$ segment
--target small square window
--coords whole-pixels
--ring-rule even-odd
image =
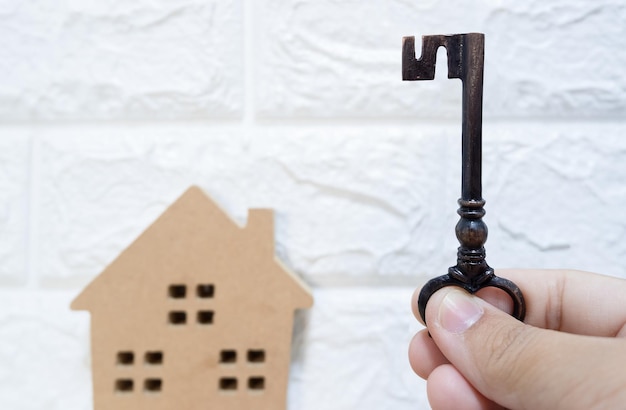
[[[153,365],[159,365],[163,363],[163,352],[159,351],[149,351],[145,353],[145,363]]]
[[[198,323],[203,324],[213,324],[214,315],[214,311],[198,311],[197,314],[197,319]]]
[[[132,379],[117,379],[115,382],[115,391],[118,392],[124,392],[122,393],[132,392],[134,387],[134,383]]]
[[[248,380],[248,388],[251,390],[264,390],[265,388],[265,382],[264,377],[250,377]]]
[[[181,299],[186,297],[186,285],[179,284],[169,285],[169,292],[168,290],[169,297],[176,299]]]
[[[124,365],[133,365],[134,363],[134,353],[131,351],[121,351],[117,353],[117,364]]]
[[[144,391],[149,392],[160,392],[162,389],[162,380],[157,378],[149,378],[144,381]]]
[[[248,350],[247,354],[247,358],[248,362],[253,363],[261,363],[265,362],[265,351],[263,350]]]
[[[181,325],[186,324],[187,320],[187,316],[186,312],[182,311],[173,311],[169,312],[169,323],[176,325]]]
[[[220,363],[235,363],[237,360],[237,352],[234,350],[222,350],[220,354]]]
[[[237,390],[238,384],[238,382],[236,378],[228,377],[224,378],[219,379],[219,389],[222,390]]]
[[[214,298],[215,288],[213,284],[199,284],[197,287],[197,296],[200,298]]]

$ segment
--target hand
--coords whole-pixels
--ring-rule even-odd
[[[428,302],[425,316],[432,339],[426,329],[419,332],[410,342],[409,359],[413,370],[427,381],[427,393],[432,409],[490,409],[495,408],[528,409],[581,409],[602,408],[613,409],[626,407],[626,280],[577,271],[525,270],[508,270],[495,273],[513,281],[520,287],[526,300],[527,311],[524,324],[510,316],[512,302],[504,292],[494,288],[484,288],[473,297],[458,287],[446,287],[435,293]],[[418,320],[417,303],[418,289],[412,298],[413,311]]]

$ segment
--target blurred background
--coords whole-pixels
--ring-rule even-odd
[[[440,1],[436,0],[209,0],[65,1],[1,0],[0,15],[0,407],[4,409],[91,409],[89,314],[69,311],[70,301],[192,183],[200,186],[242,225],[250,207],[274,208],[278,257],[314,289],[315,307],[297,316],[289,396],[289,409],[428,409],[424,383],[410,370],[406,356],[408,341],[420,327],[409,310],[412,290],[456,263],[456,201],[460,193],[461,84],[447,78],[444,49],[439,49],[436,81],[401,82],[401,37],[434,34],[484,32],[486,36],[483,145],[483,187],[490,236],[485,248],[491,267],[574,268],[625,277],[626,233],[626,125],[626,5],[623,0]]]

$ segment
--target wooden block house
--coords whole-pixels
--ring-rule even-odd
[[[191,187],[80,293],[70,307],[75,310],[88,310],[91,314],[91,338],[94,410],[253,409],[285,409],[294,310],[312,306],[312,297],[306,286],[276,259],[274,251],[273,212],[269,210],[250,210],[246,227],[241,228],[197,187]]]

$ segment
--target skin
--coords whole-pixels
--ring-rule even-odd
[[[483,289],[473,296],[456,287],[447,287],[436,292],[429,301],[426,310],[427,328],[414,335],[409,347],[409,361],[414,371],[427,381],[427,393],[432,409],[609,409],[624,408],[626,401],[626,280],[578,271],[548,270],[500,270],[497,275],[512,280],[520,287],[526,300],[527,314],[523,323],[510,316],[512,302],[504,292],[493,288]],[[417,305],[418,289],[412,297],[413,314],[420,320]]]

